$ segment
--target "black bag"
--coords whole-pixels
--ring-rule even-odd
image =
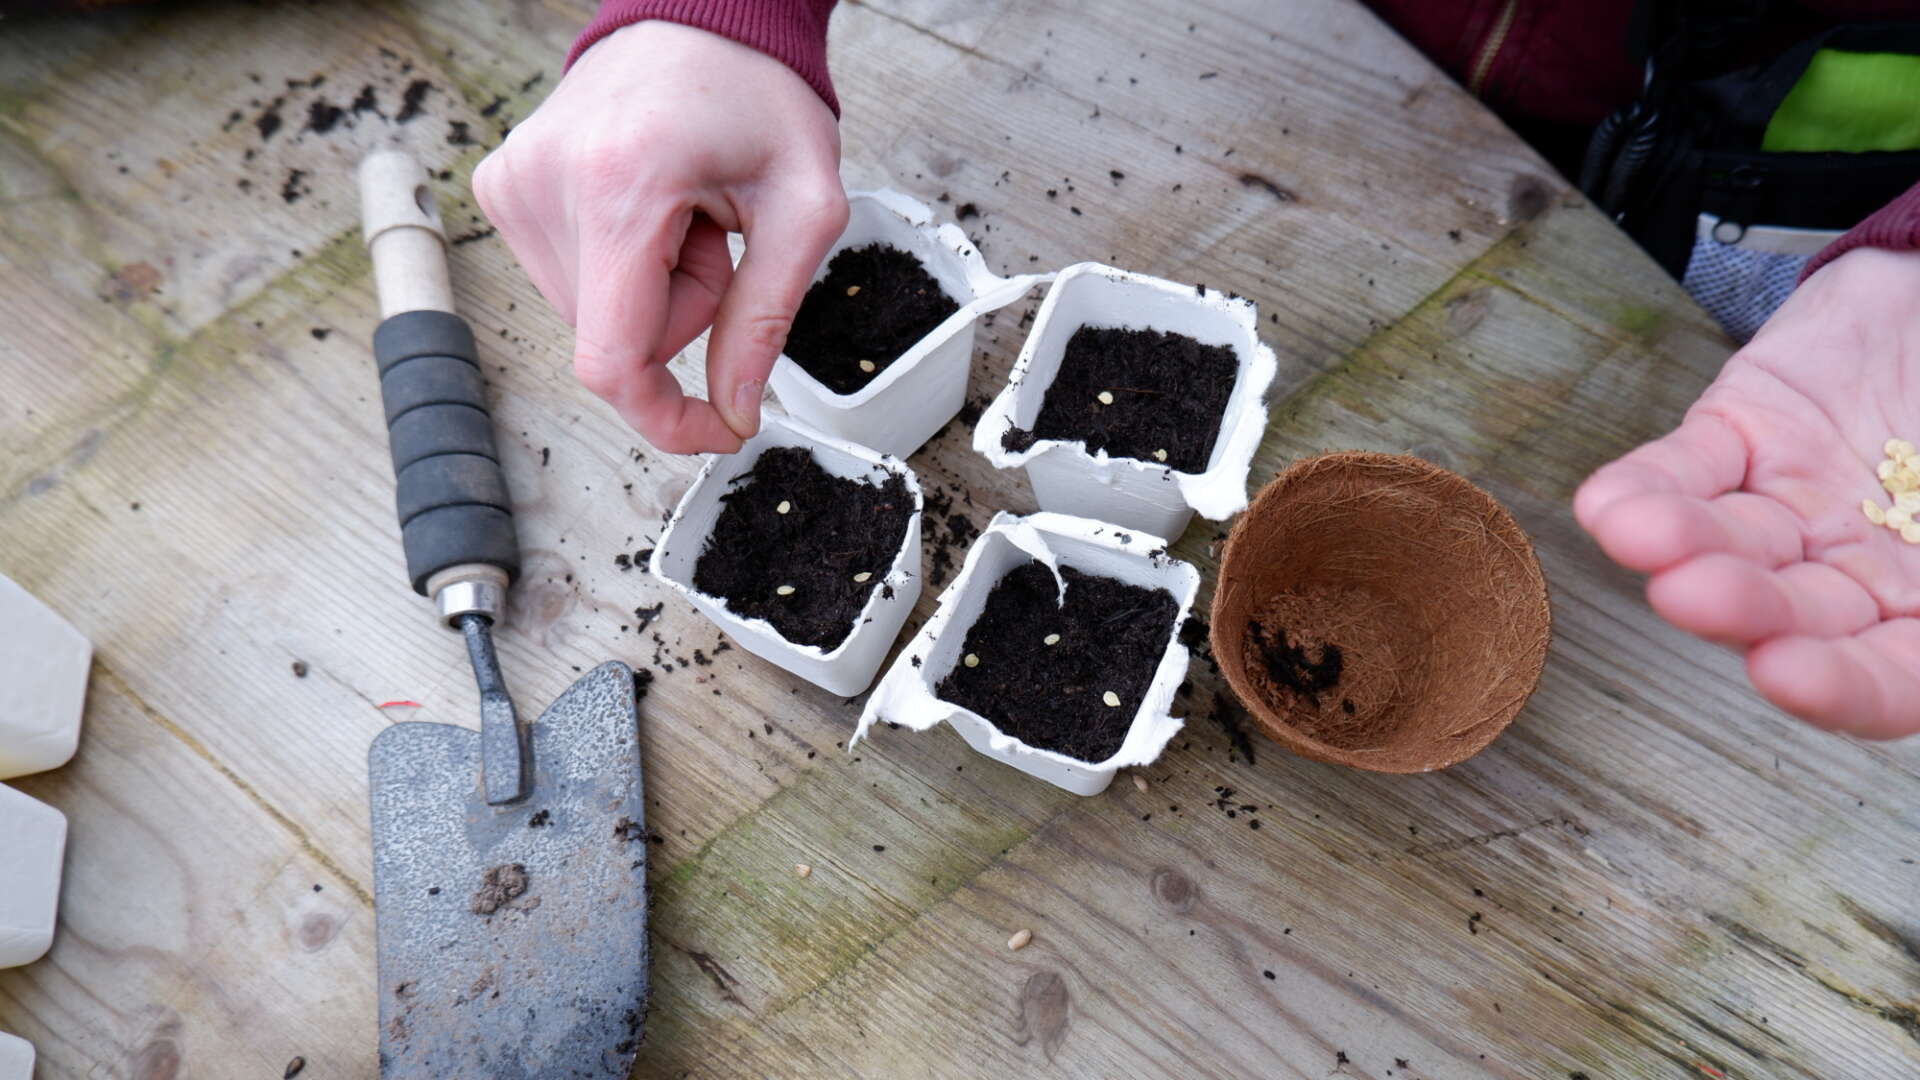
[[[1802,40],[1767,62],[1728,69],[1766,22],[1769,5],[1762,0],[1740,3],[1642,3],[1636,14],[1636,31],[1648,71],[1643,98],[1610,116],[1594,131],[1579,180],[1587,195],[1677,278],[1684,276],[1705,214],[1719,220],[1714,236],[1729,244],[1754,225],[1807,230],[1846,230],[1920,181],[1920,150],[1892,152],[1767,152],[1760,148],[1769,121],[1820,49],[1920,54],[1920,23],[1847,24]]]

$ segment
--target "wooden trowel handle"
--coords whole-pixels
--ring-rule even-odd
[[[383,317],[373,341],[396,480],[396,502],[410,581],[418,593],[435,596],[443,621],[454,626],[463,614],[483,614],[496,623],[504,612],[504,588],[520,567],[509,495],[492,432],[484,381],[470,327],[454,312],[443,228],[423,166],[404,151],[383,150],[366,157],[359,170],[364,233],[371,257]]]

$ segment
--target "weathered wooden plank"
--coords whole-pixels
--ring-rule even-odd
[[[317,850],[299,824],[271,815],[264,794],[235,781],[176,718],[161,714],[130,691],[104,651],[90,685],[85,753],[63,770],[14,782],[19,788],[67,813],[70,830],[59,933],[49,957],[29,967],[0,973],[0,1025],[37,1043],[44,1077],[219,1075],[278,1076],[293,1056],[303,1055],[328,1072],[365,1075],[374,1071],[372,1043],[341,1032],[370,1032],[375,1018],[370,994],[342,992],[340,972],[371,968],[373,943],[372,912],[365,885]]]

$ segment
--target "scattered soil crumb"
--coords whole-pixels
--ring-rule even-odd
[[[483,875],[481,887],[472,895],[471,912],[480,915],[490,915],[509,902],[525,893],[529,883],[528,875],[523,864],[501,864],[487,870]]]

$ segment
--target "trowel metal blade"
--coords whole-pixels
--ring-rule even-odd
[[[369,752],[378,953],[381,1076],[388,1078],[486,1077],[495,1080],[628,1076],[639,1042],[649,994],[645,830],[634,675],[626,665],[614,661],[597,667],[567,690],[532,726],[533,793],[517,805],[488,806],[479,780],[479,733],[447,724],[399,723],[379,734]]]

